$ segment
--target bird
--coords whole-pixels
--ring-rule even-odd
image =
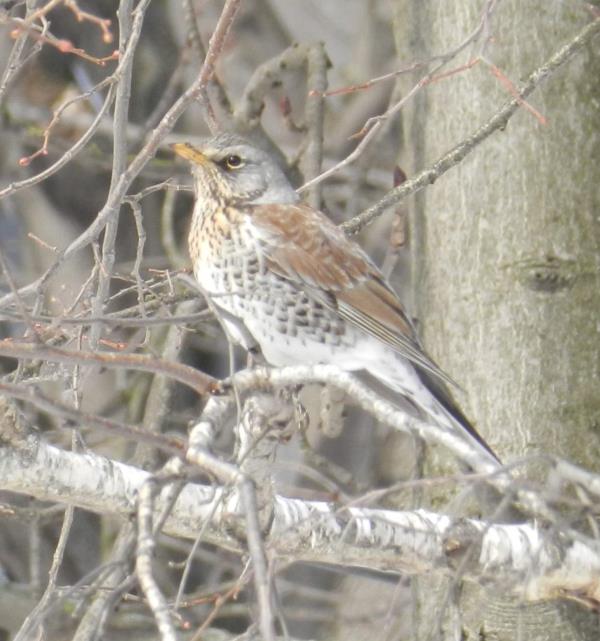
[[[260,353],[271,366],[330,364],[350,373],[364,370],[410,404],[420,416],[463,435],[487,461],[497,462],[497,457],[461,411],[448,389],[455,383],[424,350],[414,326],[394,290],[370,257],[322,212],[300,201],[299,195],[271,154],[246,138],[226,131],[195,145],[183,142],[172,145],[173,152],[189,162],[193,179],[195,199],[188,241],[195,279],[211,303],[228,335],[249,352]]]

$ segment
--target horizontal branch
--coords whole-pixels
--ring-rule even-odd
[[[422,510],[401,512],[353,507],[340,507],[329,503],[285,498],[278,496],[275,501],[274,521],[266,541],[269,554],[291,561],[317,562],[337,565],[363,567],[387,572],[417,575],[434,572],[453,576],[459,567],[463,578],[511,588],[522,599],[531,601],[573,595],[594,603],[600,602],[600,556],[597,550],[581,541],[571,541],[530,524],[512,525],[490,524],[480,520],[452,517]],[[44,501],[57,501],[96,512],[129,518],[134,512],[139,489],[149,477],[148,472],[90,453],[83,454],[64,451],[44,443],[38,436],[29,436],[20,447],[0,445],[0,488],[29,495]],[[215,487],[189,484],[183,488],[163,530],[170,535],[195,540],[200,530],[204,531],[204,541],[235,551],[241,551],[239,542],[226,533],[231,530],[231,517],[241,515],[238,496]],[[157,498],[156,509],[160,512],[168,492],[167,488]]]
[[[345,392],[350,399],[380,421],[399,431],[417,435],[429,443],[434,443],[446,448],[475,471],[484,474],[498,474],[498,480],[504,476],[506,483],[510,482],[508,475],[503,474],[501,466],[495,458],[483,450],[475,440],[466,433],[462,434],[439,425],[421,420],[401,410],[394,404],[385,400],[366,385],[360,382],[357,377],[332,365],[301,365],[278,368],[267,368],[261,367],[240,371],[232,377],[231,381],[238,393],[253,390],[260,390],[318,382],[329,384]]]
[[[163,360],[144,355],[121,352],[95,352],[79,350],[69,350],[51,346],[41,342],[32,342],[8,339],[0,340],[0,356],[18,359],[43,360],[51,362],[77,365],[92,364],[111,369],[128,369],[153,373],[170,377],[191,388],[199,394],[214,393],[218,391],[219,382],[210,376],[192,367],[176,362]]]

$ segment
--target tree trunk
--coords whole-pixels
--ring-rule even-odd
[[[494,134],[460,164],[435,183],[416,201],[412,248],[415,257],[413,272],[418,317],[425,345],[439,363],[465,390],[456,394],[465,411],[505,463],[524,458],[528,476],[543,479],[548,468],[539,453],[558,455],[595,471],[600,468],[600,398],[598,391],[600,352],[600,286],[599,253],[600,130],[598,49],[589,48],[565,65],[531,96],[529,102],[548,120],[545,126],[524,107],[515,114],[505,131]],[[414,156],[417,169],[430,164],[486,121],[511,96],[484,61],[471,68],[429,85],[419,107],[406,112],[407,147]],[[537,1],[526,3],[504,0],[493,14],[490,32],[494,37],[485,50],[485,59],[497,66],[516,86],[591,19],[582,4]],[[525,607],[470,588],[460,596],[461,622],[453,631],[466,631],[469,639],[484,631],[497,633],[496,639],[515,639],[520,632],[527,639],[589,639],[597,635],[597,616],[576,605],[563,602]],[[452,49],[477,25],[483,1],[450,2],[395,0],[397,38],[407,50],[406,60],[421,60]],[[438,613],[444,596],[428,587],[422,591],[420,611]],[[478,53],[480,41],[446,69],[456,68]],[[418,617],[428,623],[420,638],[428,638],[434,617]],[[447,618],[444,639],[451,636]]]

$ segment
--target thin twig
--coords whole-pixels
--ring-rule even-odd
[[[109,191],[109,197],[126,167],[127,155],[127,127],[133,68],[133,57],[128,56],[122,68],[116,90],[113,124],[113,146],[111,179]],[[98,277],[97,290],[92,302],[92,314],[96,316],[102,315],[106,299],[108,298],[116,255],[116,240],[119,218],[119,208],[115,208],[114,214],[106,222],[102,247],[102,257]],[[125,53],[128,47],[136,47],[140,32],[133,31],[133,0],[120,0],[118,15],[119,23],[119,50],[121,54]],[[90,334],[90,344],[92,349],[96,349],[102,330],[102,325],[93,325]],[[147,7],[147,2],[141,14],[143,15]]]
[[[128,200],[128,203],[131,207],[138,236],[138,240],[136,250],[136,255],[133,267],[130,274],[135,278],[137,291],[139,313],[144,320],[147,315],[144,298],[143,280],[141,276],[141,266],[143,259],[143,255],[146,238],[146,234],[143,222],[141,207],[138,201]]]
[[[303,185],[298,191],[303,191],[321,182],[344,167],[350,164],[360,157],[370,143],[382,128],[384,123],[401,110],[408,101],[435,78],[438,71],[465,49],[482,34],[486,31],[490,16],[495,7],[497,0],[488,0],[480,15],[478,23],[473,31],[468,35],[453,49],[449,52],[436,58],[437,64],[419,80],[408,93],[404,95],[400,101],[388,108],[384,114],[370,118],[360,131],[352,137],[362,138],[356,148],[343,160]]]
[[[301,168],[305,181],[315,177],[321,172],[321,167],[323,151],[324,100],[322,96],[327,86],[327,66],[329,62],[322,43],[318,43],[309,47],[307,54],[307,86],[309,90],[306,98],[305,113],[305,120],[307,129],[306,140],[306,146],[302,155]],[[320,183],[309,189],[307,200],[314,208],[321,208],[321,188]]]
[[[115,216],[129,187],[156,152],[161,142],[173,128],[179,118],[193,102],[200,99],[203,90],[212,77],[216,61],[224,46],[226,38],[242,0],[227,0],[211,38],[204,63],[197,78],[166,114],[151,134],[146,143],[131,162],[112,189],[104,206],[90,226],[67,247],[61,255],[62,261],[69,259],[74,254],[97,239],[109,219]],[[132,32],[127,53],[133,55],[134,35],[140,29],[142,17],[149,0],[142,0],[135,10]],[[15,183],[0,191],[0,197],[21,188],[38,182],[52,173],[48,170],[27,181]],[[35,291],[43,280],[56,270],[56,265],[41,278],[20,290],[21,295]],[[0,306],[12,300],[12,293],[0,298]],[[77,145],[77,152],[82,147],[81,138]],[[126,56],[121,56],[121,68]],[[99,120],[100,113],[95,121]]]
[[[231,587],[222,594],[217,595],[214,599],[214,607],[196,631],[190,641],[202,641],[205,637],[204,635],[209,626],[218,615],[223,606],[231,599],[236,597],[244,585],[249,579],[249,574],[250,563],[248,562],[245,566],[241,574]]]
[[[203,414],[203,420],[191,430],[189,445],[186,455],[187,460],[227,484],[237,488],[246,520],[246,533],[248,547],[254,570],[254,580],[258,598],[260,627],[264,641],[273,641],[275,637],[273,612],[271,604],[271,590],[269,576],[261,532],[254,483],[243,474],[237,466],[215,457],[208,451],[208,447],[214,436],[220,417],[227,416],[233,407],[233,403],[227,403],[225,399],[219,399],[219,402],[213,402],[210,413]]]
[[[135,550],[136,535],[133,523],[126,523],[121,529],[114,543],[110,560],[106,565],[108,569],[106,573],[102,575],[102,580],[98,582],[95,597],[92,602],[85,609],[81,620],[71,641],[94,641],[103,637],[103,630],[108,618],[106,614],[117,601],[120,595],[130,587],[133,582],[129,570],[130,562]]]
[[[37,334],[37,329],[32,320],[30,313],[20,295],[12,275],[10,268],[1,248],[0,249],[0,269],[2,271],[10,289],[14,296],[16,306],[19,312],[19,320],[25,323],[30,333],[34,338]]]
[[[43,360],[60,363],[75,364],[93,364],[112,369],[131,369],[169,376],[189,387],[201,395],[217,393],[220,387],[220,382],[194,368],[175,362],[164,361],[143,355],[122,353],[74,351],[53,347],[43,344],[13,341],[9,339],[2,339],[0,343],[0,355],[18,359]]]
[[[504,129],[512,116],[523,104],[523,100],[537,88],[539,84],[571,58],[600,32],[600,19],[596,19],[581,30],[578,35],[552,55],[547,61],[532,73],[518,91],[518,97],[508,102],[482,126],[435,162],[431,167],[424,170],[415,177],[403,183],[398,187],[391,190],[378,202],[349,221],[343,224],[342,228],[349,234],[356,233],[389,208],[408,196],[435,182],[441,175],[460,162],[473,150],[494,132]]]
[[[114,99],[114,87],[111,85],[100,110],[94,118],[88,128],[71,148],[66,152],[55,162],[44,170],[37,174],[21,181],[11,183],[0,191],[0,198],[5,197],[25,188],[38,184],[54,174],[76,157],[94,135],[105,115],[108,111]]]
[[[153,433],[142,427],[131,425],[112,419],[97,416],[69,406],[44,395],[32,385],[15,384],[0,381],[0,391],[8,396],[22,400],[39,409],[67,420],[82,429],[88,427],[102,431],[111,435],[120,437],[156,447],[163,451],[176,456],[182,456],[185,450],[184,442],[176,438],[165,436],[158,433]]]
[[[22,68],[23,62],[21,58],[27,39],[27,35],[24,33],[20,33],[16,39],[7,60],[5,69],[0,80],[0,107],[4,110],[3,103],[11,82],[16,76],[20,68]]]
[[[169,607],[153,576],[152,569],[152,561],[155,544],[155,536],[153,524],[154,504],[154,498],[159,489],[156,478],[150,477],[142,486],[139,492],[138,515],[137,521],[138,527],[138,540],[136,558],[136,572],[140,585],[143,590],[156,622],[160,636],[162,641],[177,641],[177,636],[169,612]]]
[[[63,521],[58,542],[55,549],[51,566],[48,575],[48,581],[43,594],[38,603],[27,617],[19,632],[14,640],[23,641],[32,636],[34,628],[38,627],[43,637],[43,628],[44,616],[52,599],[56,593],[58,573],[62,564],[67,543],[73,522],[74,510],[74,506],[68,506],[63,516]],[[39,519],[36,519],[34,525],[36,532],[39,526]],[[74,446],[75,440],[71,439]]]

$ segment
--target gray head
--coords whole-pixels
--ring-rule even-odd
[[[281,169],[269,154],[246,139],[230,133],[222,133],[196,146],[186,143],[179,143],[171,146],[177,154],[190,161],[198,198],[218,199],[228,202],[246,202],[254,204],[279,203],[292,203],[298,201],[298,196]]]

